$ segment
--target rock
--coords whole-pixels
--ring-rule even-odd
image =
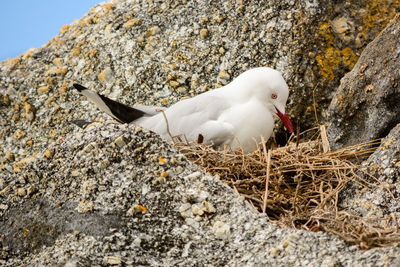
[[[178,151],[153,133],[143,130],[135,131],[136,125],[122,125],[112,122],[95,124],[84,130],[84,135],[75,134],[66,139],[47,148],[57,151],[51,159],[37,158],[34,164],[28,164],[18,173],[18,177],[26,177],[28,190],[29,198],[21,199],[14,190],[3,190],[4,209],[0,209],[0,232],[5,236],[0,241],[3,248],[8,247],[7,265],[38,265],[45,266],[71,264],[71,257],[65,257],[71,249],[80,252],[74,254],[74,262],[96,265],[120,263],[130,265],[164,265],[173,266],[183,262],[187,265],[292,265],[319,265],[325,262],[326,255],[341,255],[328,262],[344,265],[364,265],[381,263],[381,255],[389,255],[384,262],[391,264],[399,253],[399,248],[382,248],[371,251],[360,250],[331,235],[290,229],[282,229],[271,223],[261,214],[255,214],[250,205],[237,196],[235,192],[217,178],[204,173],[180,155]],[[152,185],[153,171],[158,169],[177,174],[169,177],[166,183]],[[96,165],[106,158],[111,164],[97,172],[93,171]],[[114,140],[123,135],[129,142],[123,147],[116,146]],[[5,186],[11,186],[15,179],[13,174],[3,177]],[[160,154],[163,158],[178,159],[174,164],[160,164]],[[96,153],[85,153],[89,144],[96,144]],[[69,173],[74,169],[82,170],[75,177]],[[188,255],[184,259],[179,255]],[[25,234],[19,229],[26,229]]]
[[[206,39],[208,37],[209,33],[210,32],[206,29],[201,29],[200,31],[200,35],[202,39]]]
[[[107,256],[104,258],[104,262],[109,265],[121,265],[122,263],[122,262],[121,258],[114,256]]]
[[[229,236],[230,230],[230,226],[227,224],[221,221],[216,221],[213,226],[213,230],[216,237],[216,238],[221,239],[227,239]]]
[[[120,137],[116,138],[114,142],[115,144],[116,145],[121,148],[125,146],[126,145],[126,141],[124,137],[125,136],[118,136]]]
[[[43,155],[45,158],[50,159],[54,156],[54,150],[50,149],[49,149],[45,151]]]
[[[380,146],[376,150],[363,164],[363,172],[359,174],[365,179],[370,179],[370,175],[376,177],[379,182],[374,186],[373,190],[363,190],[362,186],[353,185],[348,190],[343,193],[344,196],[341,205],[356,212],[356,214],[360,214],[364,216],[371,215],[381,218],[388,214],[396,218],[400,218],[400,202],[396,199],[400,194],[400,185],[399,181],[400,173],[400,123],[390,131],[390,132],[381,142]],[[395,222],[391,220],[391,227],[396,226]],[[397,224],[400,223],[400,219],[397,219]]]
[[[288,81],[291,92],[287,110],[292,117],[297,117],[303,130],[314,126],[314,107],[318,104],[317,113],[326,109],[342,75],[352,68],[366,44],[373,39],[399,9],[397,1],[338,1],[334,3],[330,1],[133,1],[122,0],[99,4],[78,20],[62,27],[58,35],[41,48],[31,49],[19,57],[0,62],[0,154],[2,161],[0,176],[0,263],[7,266],[97,266],[111,264],[131,266],[208,266],[277,266],[314,265],[373,266],[398,264],[399,247],[392,247],[363,251],[332,235],[280,228],[273,224],[262,214],[255,214],[251,206],[217,178],[206,174],[158,136],[133,125],[120,125],[94,108],[70,86],[74,82],[78,82],[126,104],[171,105],[185,97],[189,97],[229,82],[247,69],[259,66],[269,66],[280,70]],[[75,119],[92,122],[84,130],[72,124]],[[50,157],[41,157],[47,150],[55,151]],[[6,154],[15,155],[13,160],[3,160]],[[391,178],[392,167],[382,170]],[[47,92],[38,93],[39,87],[48,87]],[[374,92],[376,87],[366,86],[366,91]]]
[[[400,122],[400,104],[400,50],[398,45],[400,42],[400,16],[398,15],[382,32],[378,37],[365,48],[353,70],[347,74],[343,78],[339,87],[335,93],[325,117],[328,123],[328,137],[333,149],[369,141],[386,136],[395,125]]]
[[[77,207],[77,211],[80,213],[85,213],[93,210],[94,206],[94,203],[92,201],[82,200],[81,200],[78,205]]]

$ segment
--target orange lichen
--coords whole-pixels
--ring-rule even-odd
[[[48,137],[52,139],[56,139],[54,138],[58,136],[56,135],[58,135],[56,130],[55,129],[51,129],[48,134]]]
[[[115,8],[115,4],[111,3],[108,3],[104,5],[104,8],[109,11],[110,11]]]
[[[50,97],[45,101],[45,106],[48,107],[49,107],[53,104],[55,100],[55,96],[54,95]]]
[[[137,205],[138,208],[143,212],[144,212],[148,209],[147,208],[141,205]]]
[[[30,58],[33,54],[35,50],[34,48],[31,48],[29,49],[25,52],[22,54],[22,56],[25,60],[26,59]]]
[[[28,139],[30,140],[27,140],[26,145],[31,147],[33,144],[33,143],[32,139]]]
[[[107,73],[106,74],[106,69],[104,70],[99,74],[98,75],[98,80],[102,82],[105,80],[105,77]]]
[[[54,58],[53,61],[54,64],[59,67],[63,64],[63,60],[60,58]]]
[[[125,23],[124,26],[126,28],[131,27],[137,25],[141,23],[141,20],[136,18],[134,18],[130,20]]]
[[[15,135],[19,140],[23,138],[26,134],[25,132],[19,129],[15,132]]]
[[[59,91],[60,94],[65,94],[67,92],[68,88],[68,83],[66,82],[64,82],[61,87],[60,87],[58,91]]]
[[[89,18],[85,20],[85,23],[90,24],[94,23],[93,19],[91,18]]]
[[[54,156],[54,150],[50,149],[49,149],[45,151],[43,155],[45,158],[50,159]]]
[[[68,29],[69,31],[70,25],[63,25],[60,30],[59,33],[62,34],[66,32]]]
[[[12,68],[19,63],[20,63],[21,58],[20,57],[16,57],[14,58],[9,58],[4,61],[5,65],[6,65],[11,68]]]
[[[80,55],[81,53],[81,51],[79,47],[76,47],[72,49],[72,55],[75,57]]]
[[[68,69],[64,68],[60,68],[56,69],[55,73],[58,75],[65,76],[68,71]]]
[[[10,153],[9,153],[7,154],[6,154],[2,160],[4,162],[11,162],[15,160],[15,158],[14,154]]]
[[[46,77],[45,80],[45,82],[49,84],[49,85],[53,87],[55,84],[55,80],[51,77]]]
[[[29,157],[24,158],[14,164],[13,165],[13,169],[15,173],[16,173],[20,172],[23,168],[23,167],[27,165],[31,162],[35,160],[35,155],[37,154],[33,155]]]
[[[31,104],[27,103],[26,104],[25,102],[24,107],[26,113],[34,112],[35,110],[35,109]]]
[[[91,50],[91,52],[89,53],[89,57],[91,58],[95,57],[98,53],[98,50],[96,49],[95,49]]]

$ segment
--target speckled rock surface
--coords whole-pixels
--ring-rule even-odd
[[[315,95],[321,111],[328,104],[340,77],[352,68],[364,46],[383,28],[399,7],[399,1],[382,2],[338,3],[332,6],[331,1],[181,1],[120,1],[100,4],[74,24],[63,26],[58,35],[41,48],[29,50],[20,57],[0,63],[0,260],[2,265],[52,266],[57,265],[78,266],[107,265],[200,266],[309,265],[320,266],[378,266],[398,264],[399,248],[393,248],[362,251],[331,235],[278,228],[261,215],[253,212],[250,206],[216,178],[203,173],[157,136],[132,125],[127,126],[109,122],[95,124],[83,131],[70,123],[76,119],[104,121],[105,115],[97,111],[69,87],[74,82],[80,82],[126,104],[169,105],[183,98],[226,84],[241,72],[255,66],[269,66],[281,70],[292,89],[288,110],[292,117],[298,117],[305,129],[314,124],[312,92],[318,81]]]
[[[400,122],[400,45],[400,15],[398,15],[373,42],[370,43],[363,52],[359,60],[352,71],[345,75],[330,105],[326,115],[328,122],[328,135],[333,149],[356,144],[379,138],[385,137],[394,126]]]
[[[344,265],[381,266],[394,263],[400,251],[396,248],[366,251],[360,250],[355,246],[348,246],[339,238],[326,234],[280,228],[268,222],[266,217],[253,211],[251,206],[215,177],[205,174],[179,154],[176,150],[153,134],[132,125],[128,126],[109,122],[102,124],[95,124],[50,147],[54,153],[51,159],[39,157],[20,169],[17,180],[14,175],[2,175],[2,183],[7,185],[1,192],[1,257],[3,265],[53,266],[58,265],[79,266],[107,265],[198,266],[247,266],[260,265],[295,266]]]
[[[369,158],[363,165],[368,174],[373,175],[378,178],[380,184],[373,189],[375,190],[363,190],[362,187],[354,185],[345,192],[346,196],[343,201],[342,205],[350,208],[354,211],[363,216],[376,216],[377,218],[381,218],[386,215],[394,215],[394,218],[400,218],[400,203],[398,199],[400,196],[400,185],[399,181],[400,175],[400,124],[399,124],[391,130],[387,137],[382,140],[379,147]],[[368,176],[363,174],[364,178],[368,178]]]

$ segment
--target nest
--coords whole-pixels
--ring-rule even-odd
[[[303,229],[315,232],[322,231],[334,234],[353,244],[357,244],[364,249],[375,247],[390,246],[400,242],[400,233],[396,218],[392,216],[376,218],[368,218],[357,216],[339,206],[340,194],[349,183],[358,183],[370,191],[380,185],[379,181],[362,169],[359,163],[373,152],[379,142],[378,140],[349,147],[334,152],[330,151],[324,127],[307,130],[309,136],[311,131],[315,131],[308,141],[302,142],[294,142],[290,140],[286,146],[273,149],[267,149],[265,144],[256,151],[250,154],[245,154],[239,149],[235,150],[227,149],[223,151],[216,151],[212,147],[197,143],[178,142],[174,144],[186,155],[186,157],[212,175],[218,175],[220,179],[231,187],[261,213],[265,214],[271,221],[284,228],[292,228]],[[305,136],[305,132],[295,138],[300,141],[300,136]]]

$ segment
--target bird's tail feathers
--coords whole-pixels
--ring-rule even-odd
[[[133,108],[108,98],[79,84],[75,83],[72,85],[83,95],[87,97],[87,99],[94,103],[98,108],[106,113],[118,121],[122,123],[129,123],[138,119],[146,115],[146,113],[141,110]]]

